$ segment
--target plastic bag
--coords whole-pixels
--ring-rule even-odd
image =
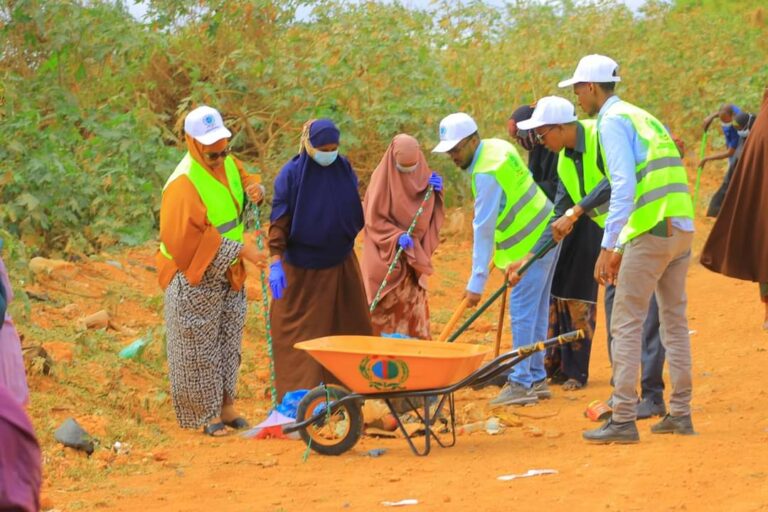
[[[275,408],[279,413],[287,417],[294,419],[296,418],[298,406],[301,399],[310,391],[305,389],[299,389],[301,390],[290,391],[285,394],[281,403]]]

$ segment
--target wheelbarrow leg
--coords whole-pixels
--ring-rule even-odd
[[[436,408],[433,416],[430,420],[430,423],[434,424],[440,420],[440,414],[446,401],[448,402],[449,418],[449,423],[448,425],[450,430],[451,438],[450,442],[446,443],[442,441],[438,435],[432,432],[435,440],[441,448],[446,448],[454,446],[456,442],[455,425],[455,403],[453,393],[443,394]]]
[[[418,456],[424,456],[430,454],[432,439],[441,447],[445,448],[454,446],[456,442],[455,427],[455,401],[452,393],[447,393],[442,395],[436,405],[434,413],[430,415],[430,396],[426,396],[420,397],[421,404],[413,403],[420,401],[415,398],[407,397],[405,399],[411,410],[417,417],[424,429],[424,442],[423,449],[419,449],[411,438],[402,421],[391,403],[389,399],[384,399],[392,414],[395,417],[398,427],[408,443],[413,453]],[[443,442],[438,435],[433,426],[440,421],[440,414],[447,401],[450,416],[449,423],[451,438],[449,442]]]
[[[419,407],[414,405],[409,398],[406,399],[408,403],[421,422],[425,430],[425,445],[423,450],[419,450],[414,443],[396,411],[390,399],[385,398],[384,400],[390,410],[396,421],[399,429],[409,445],[413,453],[418,456],[425,456],[429,454],[430,450],[430,441],[431,431],[428,422],[429,417],[428,412],[428,407],[427,397],[423,398],[426,413],[423,417],[419,411]]]

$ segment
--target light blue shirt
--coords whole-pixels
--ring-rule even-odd
[[[622,100],[617,96],[612,96],[602,106],[598,115],[598,126],[601,147],[605,155],[608,170],[611,177],[611,197],[601,246],[605,249],[612,249],[616,247],[619,234],[627,222],[634,208],[634,198],[637,184],[635,170],[637,165],[646,160],[647,150],[631,122],[622,116],[606,114],[610,106]],[[694,231],[693,220],[685,217],[672,217],[672,226],[689,233]]]
[[[472,177],[475,181],[476,196],[474,206],[472,270],[467,290],[473,293],[482,294],[488,278],[488,268],[494,249],[495,244],[494,240],[495,228],[499,214],[506,202],[505,194],[495,178],[491,175],[482,173]],[[468,171],[471,173],[483,146],[482,141],[476,151]]]

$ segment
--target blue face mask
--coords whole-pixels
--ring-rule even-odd
[[[314,156],[311,157],[320,165],[324,167],[331,165],[338,157],[338,150],[328,152],[322,151],[316,151]]]

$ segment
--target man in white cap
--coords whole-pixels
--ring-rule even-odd
[[[613,387],[613,416],[599,428],[584,432],[586,441],[601,443],[634,443],[640,441],[636,425],[637,401],[636,383],[641,359],[643,323],[647,316],[651,297],[656,290],[672,387],[669,413],[650,430],[654,433],[694,434],[690,406],[692,388],[690,343],[686,314],[685,279],[690,258],[693,233],[693,204],[688,188],[687,175],[675,143],[662,123],[646,111],[619,99],[613,92],[618,81],[618,63],[603,55],[590,55],[581,59],[572,78],[561,82],[560,87],[572,86],[582,108],[590,115],[598,115],[598,131],[612,189],[601,252],[595,267],[595,278],[601,284],[616,285],[612,324]]]
[[[527,167],[516,150],[509,142],[498,139],[480,139],[475,121],[466,113],[456,113],[443,118],[439,127],[440,142],[432,151],[447,153],[458,167],[471,172],[473,194],[475,198],[474,237],[472,272],[466,291],[466,297],[470,306],[476,306],[484,289],[488,275],[488,264],[492,255],[495,266],[507,270],[510,283],[514,285],[510,298],[510,315],[512,319],[513,345],[519,347],[545,338],[547,331],[550,288],[558,251],[551,251],[533,263],[521,280],[514,273],[531,255],[531,250],[544,232],[552,213],[552,204],[534,181]],[[490,402],[495,406],[532,404],[551,395],[547,385],[543,353],[538,352],[514,367],[498,397]]]
[[[533,138],[557,156],[557,189],[551,230],[546,230],[533,251],[537,250],[543,245],[554,238],[561,246],[551,291],[552,298],[548,338],[582,328],[586,335],[582,341],[554,348],[548,352],[545,363],[553,383],[561,383],[565,391],[581,389],[587,384],[592,337],[595,328],[598,286],[590,274],[583,272],[585,268],[593,269],[599,254],[604,222],[610,196],[610,185],[605,176],[604,165],[600,156],[595,120],[577,121],[575,106],[566,99],[554,96],[539,99],[529,119],[518,122],[518,127],[531,133]]]
[[[585,327],[577,320],[585,314],[591,319],[593,330],[596,306],[597,286],[591,275],[585,275],[581,270],[594,267],[599,253],[611,190],[599,145],[596,122],[592,120],[574,121],[575,109],[572,103],[564,98],[553,96],[540,99],[530,121],[521,124],[531,130],[537,139],[552,152],[559,152],[557,171],[560,185],[555,202],[555,214],[552,219],[552,236],[559,242],[569,235],[569,239],[563,242],[552,288],[553,304],[557,311],[549,317],[558,319],[557,325],[551,325],[550,336]],[[641,399],[637,409],[637,420],[665,415],[663,371],[665,355],[660,336],[657,302],[654,296],[650,302],[648,315],[643,325],[641,369]],[[568,379],[563,385],[565,390],[585,384],[588,374],[590,336],[583,341],[554,348],[561,352],[561,371]],[[615,286],[607,285],[605,295],[606,327],[608,331],[608,351],[611,358],[611,344],[610,329]],[[549,367],[557,358],[545,359],[550,375],[553,370]],[[594,222],[585,221],[577,222],[585,214]]]

